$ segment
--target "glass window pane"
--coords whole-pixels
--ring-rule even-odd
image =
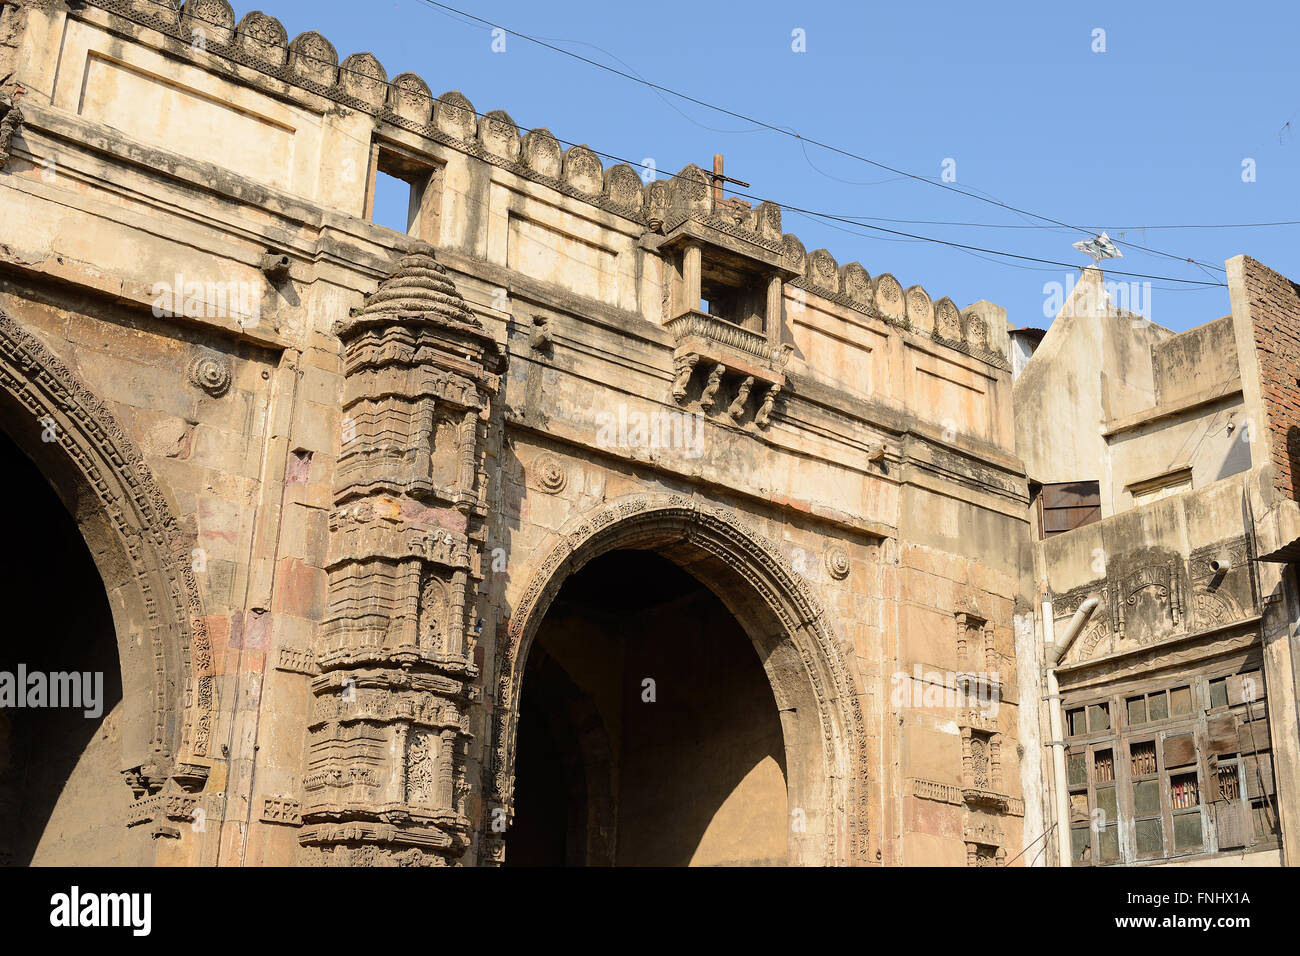
[[[1147,713],[1146,700],[1143,696],[1127,699],[1127,712],[1128,722],[1130,726],[1139,726],[1147,722]]]
[[[1085,755],[1080,753],[1068,755],[1068,786],[1073,787],[1086,785],[1087,781],[1086,774]]]
[[[1070,801],[1072,818],[1085,820],[1089,820],[1089,814],[1088,795],[1086,791],[1070,794]]]
[[[1162,825],[1160,818],[1144,820],[1138,820],[1135,824],[1136,848],[1138,854],[1143,855],[1164,853]]]
[[[1189,850],[1200,850],[1203,846],[1201,819],[1200,812],[1176,814],[1173,819],[1174,829],[1175,849],[1180,851]]]
[[[1155,721],[1166,719],[1169,715],[1168,702],[1166,693],[1162,691],[1160,693],[1151,695],[1148,700],[1150,720]]]
[[[1227,694],[1226,679],[1221,679],[1210,682],[1210,708],[1227,707]]]
[[[1188,686],[1171,690],[1169,694],[1170,698],[1170,711],[1173,716],[1180,716],[1190,714],[1192,709],[1191,700],[1191,690]]]
[[[1107,703],[1088,705],[1088,727],[1090,732],[1104,731],[1110,729],[1109,708]],[[1226,700],[1226,688],[1225,690],[1225,702]]]
[[[1115,786],[1103,788],[1097,788],[1096,795],[1097,807],[1103,814],[1101,822],[1105,824],[1117,821],[1118,817],[1116,794]]]
[[[1089,862],[1091,857],[1090,850],[1091,832],[1089,827],[1075,827],[1071,831],[1072,858],[1075,863]]]
[[[1138,815],[1157,814],[1161,812],[1160,797],[1160,784],[1158,780],[1153,779],[1135,782],[1133,787],[1134,799],[1134,813]]]
[[[1081,708],[1072,710],[1067,713],[1067,721],[1068,725],[1067,732],[1069,736],[1077,736],[1085,733],[1084,720],[1084,710]]]
[[[1099,856],[1102,861],[1107,862],[1118,860],[1120,855],[1119,851],[1118,830],[1117,824],[1102,829],[1099,833]]]

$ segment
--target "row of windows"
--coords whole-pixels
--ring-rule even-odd
[[[1254,671],[1210,679],[1198,678],[1067,708],[1067,789],[1070,797],[1073,864],[1104,865],[1276,846],[1278,834],[1271,756],[1261,674]]]

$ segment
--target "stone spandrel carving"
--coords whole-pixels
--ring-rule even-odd
[[[484,425],[502,364],[495,342],[471,313],[429,245],[416,242],[362,309],[335,326],[344,348],[345,432],[330,523],[329,603],[312,652],[319,674],[311,684],[316,700],[310,722],[300,838],[306,856],[328,865],[364,861],[436,865],[457,860],[469,843],[470,824],[456,790],[470,727],[469,710],[477,698],[474,632],[476,582],[481,576],[486,510],[481,503],[487,431]]]

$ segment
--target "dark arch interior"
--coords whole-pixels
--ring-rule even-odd
[[[35,464],[1,431],[0,464],[8,491],[8,546],[0,552],[0,607],[4,608],[7,638],[0,646],[0,864],[120,864],[125,806],[130,792],[121,779],[118,715],[122,689],[113,617],[103,583],[76,523]],[[53,707],[50,694],[44,707],[20,707],[4,693],[22,693],[20,666],[28,674],[76,674],[79,693],[90,692],[79,707]],[[91,700],[98,700],[96,717],[85,715]],[[80,677],[91,673],[88,686]],[[61,693],[72,685],[60,682]]]
[[[617,550],[596,558],[566,580],[539,628],[527,660],[521,691],[516,757],[515,816],[506,840],[506,865],[726,865],[785,864],[787,851],[786,765],[781,723],[763,664],[741,625],[710,590],[665,557],[647,551]]]

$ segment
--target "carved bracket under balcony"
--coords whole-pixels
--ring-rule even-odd
[[[670,321],[668,327],[678,341],[674,356],[675,370],[672,395],[677,404],[691,404],[691,394],[696,394],[699,407],[705,413],[718,412],[732,424],[743,425],[751,422],[760,429],[768,427],[777,400],[786,385],[784,370],[793,349],[790,345],[773,346],[763,335],[701,312],[690,311]],[[698,393],[692,385],[698,379]]]

